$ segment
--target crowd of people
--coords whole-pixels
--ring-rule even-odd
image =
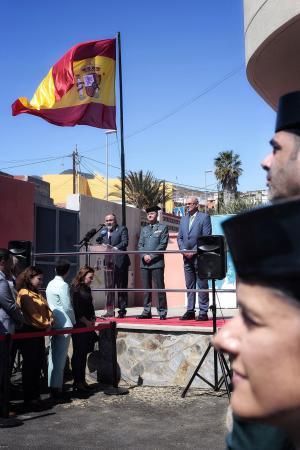
[[[223,228],[238,276],[237,293],[239,312],[235,318],[227,322],[215,336],[213,342],[217,349],[230,355],[233,374],[233,391],[231,401],[233,416],[233,427],[227,438],[227,448],[231,450],[244,449],[300,449],[300,388],[299,384],[300,362],[300,290],[299,286],[300,266],[299,230],[300,220],[300,92],[292,92],[280,98],[275,134],[271,141],[272,153],[263,160],[263,167],[267,172],[272,204],[233,217],[224,222]],[[71,286],[71,292],[65,280],[70,266],[67,261],[59,261],[56,266],[56,276],[48,285],[45,298],[40,292],[43,276],[40,268],[29,266],[15,279],[12,268],[12,258],[8,249],[0,249],[0,333],[36,332],[55,328],[90,327],[96,322],[90,286],[94,276],[94,269],[87,266],[80,269]],[[154,252],[167,247],[168,230],[157,222],[157,207],[147,211],[148,224],[141,232],[140,241],[142,278],[145,286],[152,287],[152,278],[157,285],[163,286],[163,255]],[[178,245],[183,254],[187,288],[199,285],[193,233],[211,234],[210,220],[198,210],[197,200],[191,196],[188,202],[188,215],[182,219],[178,235]],[[22,375],[25,406],[30,409],[40,408],[39,378],[45,359],[45,343],[43,337],[38,336],[31,339],[20,339],[19,348],[23,358]],[[63,396],[63,374],[69,342],[68,335],[51,337],[48,371],[50,394],[57,399]],[[75,390],[87,392],[91,389],[85,379],[86,358],[95,338],[92,332],[72,336],[73,346],[72,366]],[[112,235],[115,230],[123,237],[123,250],[127,248],[126,227],[118,228],[115,217],[110,215],[106,232],[99,240],[106,238],[109,244],[121,249],[117,241],[112,242]],[[195,296],[189,296],[187,310],[182,319],[190,320],[195,318]],[[151,318],[151,296],[147,293],[144,300],[144,310],[139,318]],[[158,311],[162,320],[166,318],[167,308],[165,295],[160,295]],[[207,320],[207,299],[201,294],[199,320]],[[125,317],[127,302],[125,297],[119,296],[119,317]],[[0,363],[0,388],[4,377],[3,367]],[[0,340],[0,353],[4,352],[4,343]],[[201,287],[207,282],[200,280]]]
[[[39,267],[30,266],[14,277],[12,256],[7,249],[0,249],[0,334],[11,333],[31,333],[30,339],[20,335],[20,339],[13,340],[10,350],[10,365],[12,369],[17,350],[21,353],[22,387],[25,410],[36,411],[44,408],[44,404],[41,400],[41,375],[43,371],[48,380],[50,396],[53,401],[67,401],[70,397],[68,393],[64,391],[64,376],[70,341],[70,333],[50,336],[48,362],[46,352],[45,337],[35,333],[60,329],[93,327],[95,323],[95,313],[90,285],[93,280],[94,269],[88,266],[82,267],[77,274],[72,283],[71,290],[65,280],[70,270],[70,263],[65,260],[59,260],[55,266],[55,277],[48,283],[45,297],[41,292],[43,280],[43,272]],[[87,394],[94,388],[85,381],[87,354],[93,350],[97,337],[95,331],[88,331],[71,335],[73,350],[71,361],[73,382],[73,391],[80,394]],[[0,404],[4,391],[4,366],[0,363]],[[4,341],[0,341],[0,361],[6,350]]]

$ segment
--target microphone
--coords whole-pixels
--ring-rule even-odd
[[[105,224],[103,225],[102,225],[98,231],[100,231],[100,235],[97,237],[96,242],[101,244],[103,240],[104,236],[106,236],[108,232],[108,229],[103,227],[105,226]],[[102,229],[103,228],[105,229]]]
[[[93,228],[92,229],[88,231],[84,237],[79,243],[79,245],[80,245],[87,242],[97,233],[97,229]]]

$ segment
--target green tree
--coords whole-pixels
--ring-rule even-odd
[[[125,178],[125,191],[126,203],[131,204],[141,209],[160,204],[161,205],[172,198],[171,192],[166,188],[163,180],[157,180],[149,170],[145,173],[141,170],[137,172],[133,171],[129,171]],[[121,198],[122,196],[121,189],[121,185],[114,185],[115,191],[109,194]]]
[[[223,204],[220,205],[219,209],[218,214],[235,214],[247,211],[256,207],[261,204],[261,202],[257,200],[246,198],[242,198],[238,196],[234,199],[228,202],[227,205]]]
[[[215,171],[214,173],[217,180],[219,189],[221,189],[223,193],[223,197],[224,205],[226,205],[232,200],[236,197],[238,181],[240,176],[243,172],[242,165],[239,155],[234,153],[232,150],[227,150],[219,153],[217,157],[214,159]]]

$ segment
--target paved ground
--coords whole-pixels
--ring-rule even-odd
[[[53,406],[42,412],[21,414],[17,417],[23,422],[20,426],[12,428],[0,428],[0,449],[70,449],[139,449],[153,450],[181,448],[181,449],[224,450],[225,425],[228,400],[225,393],[219,394],[209,390],[205,391],[191,387],[184,399],[181,398],[181,388],[175,387],[159,387],[129,386],[129,394],[122,396],[109,396],[104,394],[103,389],[99,388],[88,398],[83,399],[72,397],[72,402]],[[176,316],[184,314],[184,309],[169,311],[169,316]],[[143,308],[129,308],[129,314],[139,314]],[[223,315],[228,316],[236,314],[234,310],[224,310]],[[103,312],[98,311],[99,316]]]
[[[106,396],[101,389],[86,399],[73,398],[71,403],[61,404],[39,413],[28,413],[18,416],[24,423],[16,428],[6,428],[0,430],[0,448],[16,449],[29,448],[55,448],[90,449],[94,448],[109,449],[171,449],[175,448],[188,449],[217,450],[224,449],[225,419],[228,402],[226,395],[190,388],[184,400],[180,397],[181,388],[130,387],[128,395],[118,396]]]

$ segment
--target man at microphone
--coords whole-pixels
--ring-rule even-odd
[[[104,259],[105,271],[105,284],[106,288],[127,288],[128,284],[128,268],[130,264],[130,259],[127,253],[122,254],[122,251],[127,251],[128,241],[128,231],[127,227],[118,225],[115,214],[111,213],[105,216],[105,227],[101,229],[100,233],[96,240],[97,243],[113,246],[113,249],[121,251],[115,254],[106,255]],[[128,296],[127,292],[118,292],[118,318],[124,318],[126,314],[126,309],[128,302]],[[103,317],[113,317],[115,314],[114,310],[115,306],[115,292],[108,292],[106,298],[106,312]]]

